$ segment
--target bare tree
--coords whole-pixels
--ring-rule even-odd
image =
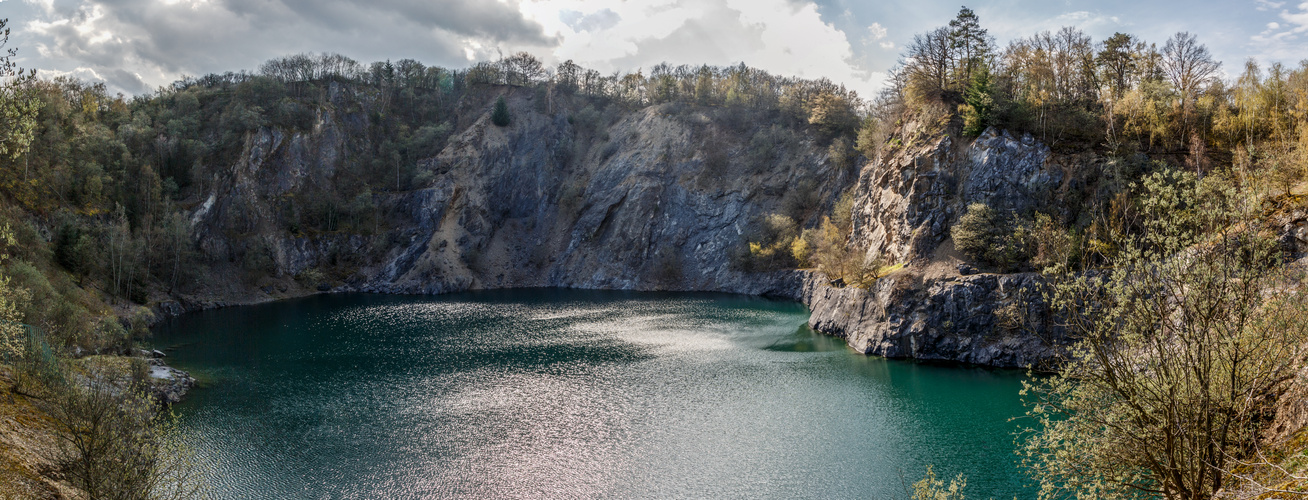
[[[1188,132],[1191,111],[1197,94],[1213,79],[1222,64],[1213,59],[1206,46],[1198,43],[1196,36],[1188,32],[1178,32],[1166,42],[1160,63],[1162,70],[1181,96],[1183,136]]]
[[[950,29],[943,27],[923,34],[916,35],[912,43],[908,48],[908,59],[905,64],[908,75],[910,93],[915,100],[938,98],[948,87],[953,50]]]

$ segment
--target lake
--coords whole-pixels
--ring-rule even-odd
[[[195,434],[214,498],[901,498],[931,463],[940,477],[967,474],[969,498],[1033,498],[1015,464],[1012,417],[1021,415],[1021,372],[937,365],[868,357],[806,327],[808,310],[800,304],[735,295],[529,289],[430,296],[330,295],[193,313],[167,321],[156,330],[155,344],[168,350],[171,365],[191,371],[203,382],[178,409],[184,430]]]

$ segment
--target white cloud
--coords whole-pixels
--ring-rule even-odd
[[[1256,9],[1262,11],[1273,10],[1281,8],[1285,3],[1284,1],[1280,2],[1275,2],[1267,0],[1254,0],[1257,5]]]
[[[869,39],[874,41],[883,39],[887,36],[888,32],[880,23],[874,23],[867,28]]]
[[[354,0],[23,0],[19,5],[33,13],[24,18],[24,53],[39,56],[36,65],[47,75],[69,75],[106,82],[113,91],[142,94],[186,75],[253,69],[269,58],[304,52],[339,52],[364,62],[386,59],[414,58],[429,64],[460,67],[520,50],[532,51],[551,65],[569,59],[606,73],[647,69],[658,63],[727,65],[742,62],[776,74],[833,80],[870,97],[883,85],[885,73],[873,71],[871,52],[885,54],[898,46],[882,23],[857,23],[849,10],[826,23],[813,0]]]
[[[1304,52],[1303,36],[1308,33],[1308,2],[1298,4],[1296,12],[1285,8],[1277,15],[1284,23],[1274,21],[1267,23],[1265,30],[1250,37],[1251,46],[1260,53],[1255,54],[1261,59],[1272,60],[1284,60],[1295,61],[1303,58]],[[1281,1],[1277,6],[1285,4]]]
[[[1298,5],[1299,12],[1293,13],[1287,10],[1283,10],[1280,14],[1281,19],[1294,26],[1291,31],[1295,33],[1300,33],[1308,31],[1308,2]]]
[[[848,86],[868,97],[883,84],[884,74],[871,72],[857,65],[849,37],[833,25],[822,20],[816,5],[810,0],[539,0],[520,4],[524,16],[543,25],[547,35],[557,35],[560,41],[549,56],[551,64],[567,60],[605,72],[646,69],[660,63],[729,65],[741,62],[778,74],[815,78],[825,77]],[[604,12],[605,25],[581,27],[580,23]],[[885,29],[874,23],[867,33],[875,41],[885,37]]]

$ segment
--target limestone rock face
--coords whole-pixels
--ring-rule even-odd
[[[835,166],[815,139],[800,132],[796,141],[775,147],[765,163],[749,159],[749,138],[768,123],[722,124],[700,111],[653,106],[619,115],[597,138],[587,138],[563,112],[542,113],[531,91],[504,90],[515,120],[507,128],[492,125],[487,112],[450,137],[442,152],[416,165],[426,182],[406,191],[377,191],[362,202],[375,204],[383,218],[370,234],[306,233],[291,228],[278,214],[313,201],[317,193],[339,188],[343,172],[357,170],[369,117],[367,97],[342,88],[333,91],[341,106],[321,112],[314,131],[290,133],[266,128],[247,136],[243,155],[224,177],[214,180],[212,194],[191,215],[199,247],[208,254],[245,262],[251,253],[268,253],[277,274],[293,276],[315,269],[351,270],[333,289],[401,293],[444,293],[471,289],[544,286],[653,290],[755,291],[770,288],[771,278],[744,273],[731,264],[731,253],[741,246],[743,235],[764,215],[782,210],[802,190],[809,206],[799,224],[815,221],[856,174],[852,169]]]
[[[924,281],[913,273],[899,273],[878,281],[872,289],[820,287],[814,289],[808,300],[813,313],[809,324],[815,329],[845,338],[850,346],[859,352],[887,357],[953,361],[1001,367],[1049,367],[1055,360],[1063,341],[1049,325],[1047,314],[1036,299],[1039,276],[1031,274],[998,275],[984,274]]]
[[[982,202],[1000,210],[1024,213],[1037,209],[1047,209],[1063,179],[1062,171],[1049,163],[1050,149],[1027,135],[1016,139],[1006,132],[991,128],[969,144],[961,145],[947,135],[927,136],[929,140],[896,148],[867,165],[861,173],[856,190],[852,239],[868,248],[868,258],[882,256],[893,262],[907,262],[926,257],[949,236],[949,228],[971,203]],[[915,136],[911,131],[903,135]]]
[[[813,329],[841,336],[857,351],[889,357],[946,360],[1007,367],[1044,366],[1054,361],[1061,340],[1045,319],[1035,291],[1037,276],[1030,274],[1000,275],[979,273],[968,263],[935,255],[948,238],[950,229],[971,203],[982,202],[1005,213],[1030,214],[1034,212],[1060,213],[1054,203],[1065,181],[1064,168],[1047,147],[1028,136],[1018,138],[992,127],[971,143],[960,143],[947,134],[921,134],[912,123],[900,131],[901,142],[864,167],[856,184],[852,241],[868,248],[866,258],[908,264],[907,268],[880,280],[870,289],[817,287],[808,299]]]
[[[441,152],[417,164],[419,185],[364,193],[349,203],[377,207],[371,230],[312,232],[290,226],[286,214],[317,202],[322,193],[339,192],[373,148],[368,139],[370,97],[333,84],[331,108],[320,110],[314,130],[293,132],[265,128],[247,135],[242,153],[230,168],[205,183],[211,190],[190,214],[196,246],[209,256],[245,263],[264,255],[281,282],[254,284],[264,301],[285,292],[290,276],[299,276],[305,294],[316,289],[435,294],[487,288],[540,287],[737,292],[791,298],[811,305],[815,329],[844,336],[855,349],[871,354],[1011,366],[1040,363],[1048,357],[1028,330],[998,324],[994,312],[1012,305],[1031,276],[922,274],[933,252],[949,238],[949,229],[970,201],[984,201],[1004,210],[1029,211],[1048,203],[1063,178],[1048,149],[1032,139],[991,130],[971,142],[940,133],[903,132],[908,140],[857,171],[832,164],[826,148],[805,131],[759,155],[749,139],[771,123],[722,122],[707,113],[661,105],[617,114],[597,132],[579,130],[565,111],[549,111],[531,91],[502,89],[515,117],[508,127],[493,126],[487,114],[464,116]],[[779,212],[799,213],[801,226],[813,227],[850,185],[855,197],[852,241],[869,247],[868,255],[910,265],[870,290],[829,287],[818,274],[800,271],[747,273],[732,264],[732,256],[761,217]],[[177,297],[186,309],[247,301],[209,297]]]

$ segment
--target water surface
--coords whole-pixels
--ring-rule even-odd
[[[201,436],[200,456],[216,498],[899,498],[931,463],[942,476],[967,473],[969,498],[1031,497],[1014,466],[1011,417],[1020,414],[1020,373],[919,364],[863,356],[805,327],[808,312],[802,305],[731,295],[610,292],[539,289],[458,294],[433,297],[331,295],[185,315],[162,326],[155,343],[170,348],[170,362],[199,375],[203,383],[179,408],[185,428]]]

